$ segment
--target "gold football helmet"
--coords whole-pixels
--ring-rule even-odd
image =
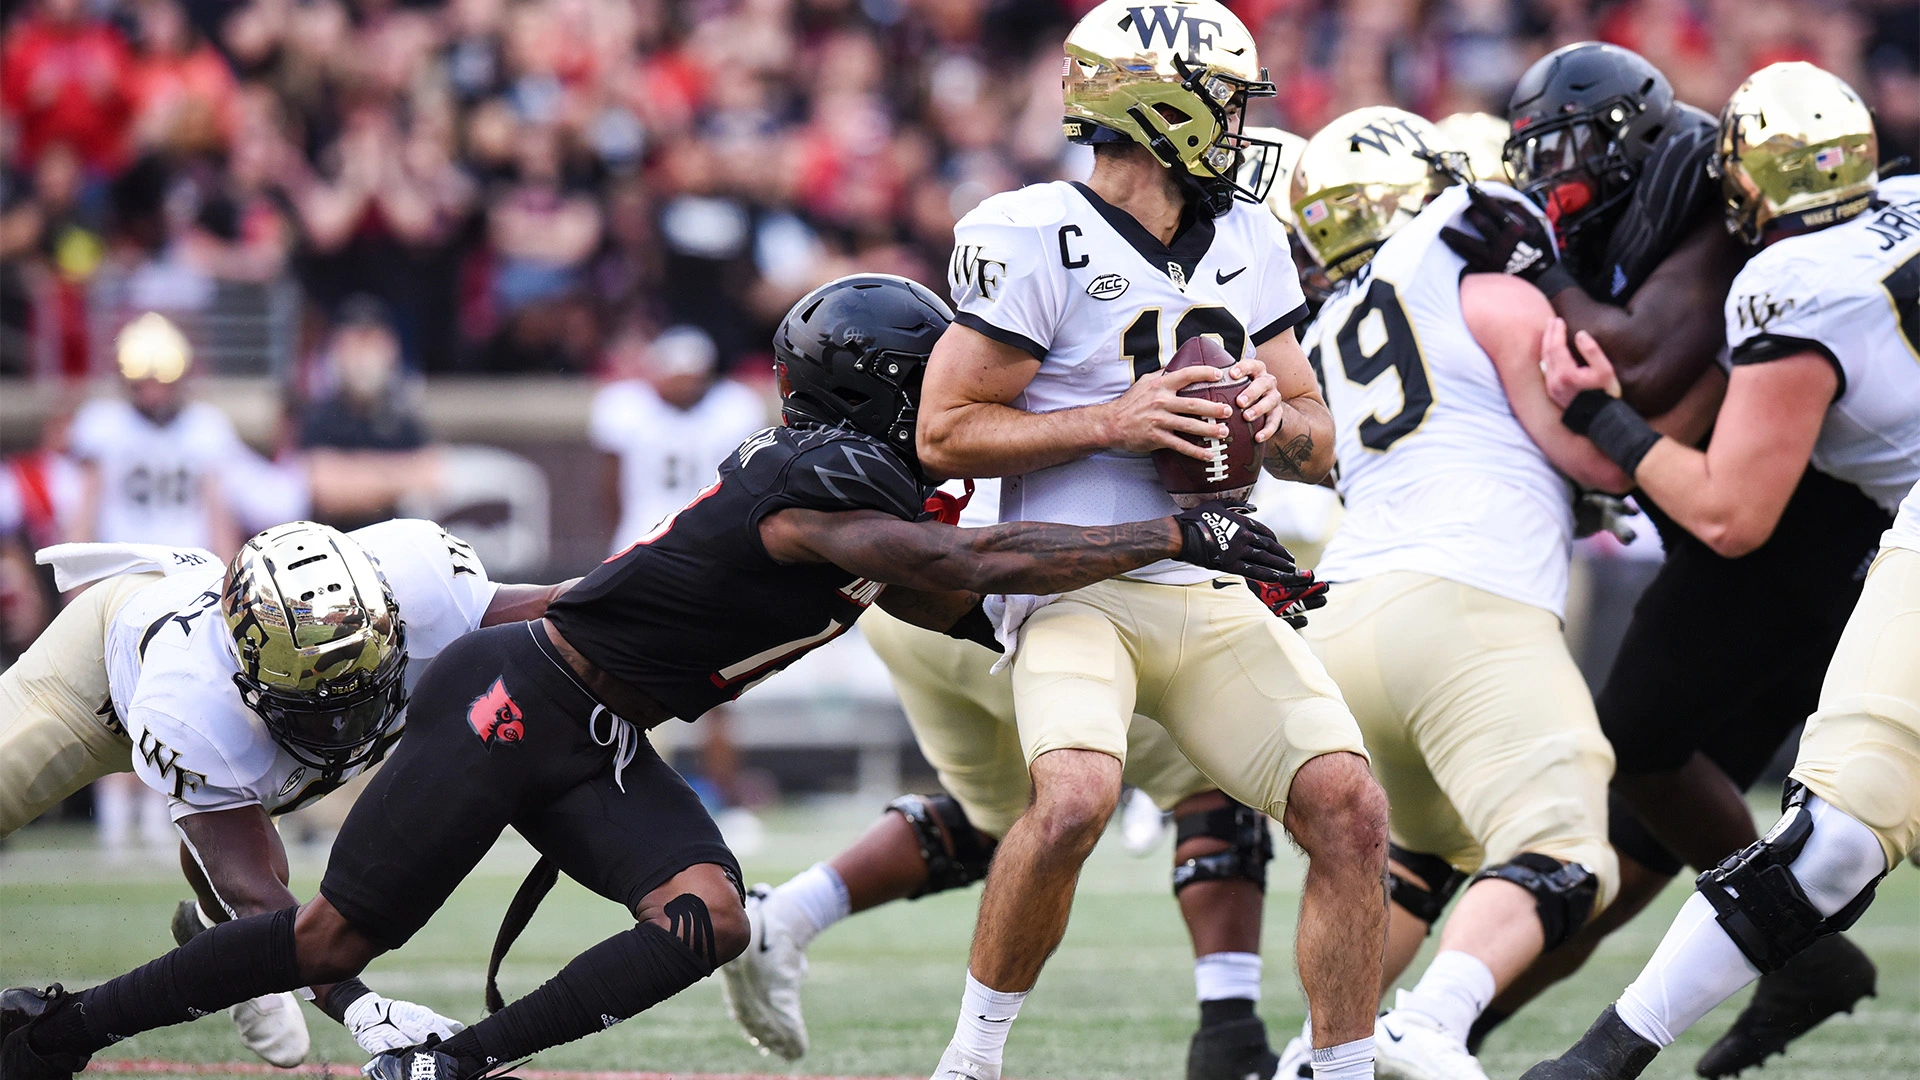
[[[1853,89],[1837,76],[1805,62],[1774,63],[1752,74],[1733,94],[1722,111],[1716,165],[1721,177],[1729,231],[1754,244],[1772,226],[1819,228],[1850,218],[1866,208],[1877,185],[1877,141],[1872,115]]]
[[[1434,125],[1453,145],[1465,153],[1473,180],[1512,183],[1505,159],[1505,145],[1510,133],[1508,121],[1485,112],[1461,112],[1445,116]]]
[[[115,345],[116,364],[123,378],[132,381],[151,379],[161,383],[173,383],[183,377],[191,363],[192,349],[187,339],[174,323],[158,312],[147,312],[129,322],[118,334]]]
[[[1246,154],[1277,155],[1280,148],[1243,130],[1246,99],[1274,95],[1276,89],[1259,63],[1254,39],[1235,15],[1216,0],[1164,0],[1144,4],[1134,0],[1106,0],[1083,17],[1066,38],[1063,83],[1065,136],[1078,143],[1134,142],[1148,149],[1159,161],[1198,188],[1201,206],[1214,217],[1226,212],[1235,198],[1260,203],[1268,192],[1244,187],[1236,178]],[[1268,168],[1261,178],[1270,186],[1273,170]]]
[[[1365,264],[1377,248],[1453,180],[1429,162],[1429,156],[1460,152],[1433,124],[1414,114],[1387,105],[1358,109],[1335,119],[1310,139],[1290,180],[1295,225],[1309,249],[1335,282]]]
[[[268,529],[249,540],[229,565],[220,602],[240,668],[234,678],[247,705],[262,718],[274,740],[303,765],[336,775],[371,760],[404,704],[405,630],[392,593],[373,560],[353,539],[330,527],[302,520]]]

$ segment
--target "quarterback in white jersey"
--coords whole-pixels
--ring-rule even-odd
[[[1335,421],[1343,518],[1316,568],[1339,598],[1303,632],[1353,708],[1390,804],[1390,926],[1381,989],[1397,982],[1455,891],[1467,885],[1426,973],[1378,1022],[1379,1075],[1404,1080],[1485,1080],[1465,1043],[1475,1018],[1537,955],[1566,941],[1616,890],[1618,865],[1607,839],[1607,788],[1614,764],[1586,686],[1561,636],[1573,526],[1570,476],[1585,485],[1625,490],[1626,478],[1598,452],[1564,430],[1540,386],[1539,338],[1553,311],[1535,287],[1502,275],[1468,275],[1441,230],[1460,227],[1470,191],[1428,160],[1453,149],[1433,124],[1399,109],[1372,106],[1335,119],[1309,142],[1295,174],[1294,207],[1310,247],[1338,283],[1305,339]],[[1526,205],[1519,192],[1489,183],[1482,194]]]
[[[916,435],[920,462],[935,477],[1003,476],[1002,517],[1106,526],[1159,516],[1174,507],[1148,455],[1157,448],[1203,458],[1195,438],[1223,436],[1231,406],[1177,396],[1181,387],[1218,378],[1211,368],[1161,372],[1181,342],[1208,335],[1238,360],[1226,374],[1251,381],[1235,402],[1267,446],[1267,467],[1285,478],[1317,483],[1332,467],[1331,422],[1293,330],[1307,311],[1283,231],[1254,191],[1234,179],[1247,154],[1278,154],[1278,144],[1241,129],[1246,99],[1274,93],[1246,27],[1216,0],[1109,1],[1089,10],[1065,41],[1065,133],[1095,149],[1088,182],[1043,184],[986,199],[957,225],[948,278],[958,315],[935,348],[926,372]],[[1063,932],[1077,870],[1119,800],[1128,723],[1136,711],[1164,726],[1183,753],[1229,797],[1279,819],[1309,855],[1298,960],[1314,1021],[1315,1069],[1326,1080],[1373,1077],[1373,966],[1385,924],[1378,900],[1385,808],[1352,716],[1304,642],[1237,581],[1163,563],[1059,596],[1026,617],[1012,660],[1015,719],[1034,789],[1033,801],[1002,840],[983,896],[959,1023],[935,1076],[984,1080],[998,1077],[1010,1021]]]
[[[1690,531],[1722,554],[1738,555],[1766,541],[1807,463],[1859,488],[1895,516],[1826,672],[1816,711],[1808,719],[1784,798],[1784,816],[1763,838],[1704,874],[1648,967],[1568,1054],[1528,1071],[1527,1080],[1625,1080],[1708,1011],[1761,974],[1774,972],[1817,940],[1847,928],[1870,903],[1876,882],[1920,843],[1920,462],[1920,178],[1879,179],[1874,120],[1852,88],[1808,63],[1781,63],[1760,70],[1737,90],[1721,115],[1719,161],[1731,229],[1762,248],[1741,270],[1725,303],[1730,371],[1710,442],[1704,452],[1655,434],[1631,407],[1609,395],[1611,363],[1590,336],[1575,339],[1585,366],[1576,363],[1556,322],[1544,343],[1549,391],[1565,409],[1564,424],[1586,435]]]
[[[397,519],[344,535],[308,522],[276,527],[251,541],[234,567],[248,566],[247,551],[276,542],[330,549],[342,560],[360,562],[385,595],[385,610],[400,612],[397,690],[372,703],[378,710],[401,701],[401,711],[378,717],[352,755],[327,754],[282,724],[286,713],[237,684],[244,668],[236,649],[234,583],[244,576],[197,550],[156,545],[68,544],[42,551],[67,589],[93,583],[0,680],[0,836],[13,831],[95,777],[130,769],[167,799],[191,861],[188,878],[200,900],[183,904],[173,923],[183,940],[211,922],[281,909],[297,902],[282,876],[285,859],[271,816],[309,804],[375,764],[401,733],[406,692],[438,651],[475,628],[536,613],[561,587],[496,585],[472,549],[433,522]],[[317,999],[370,1053],[459,1029],[421,1006],[380,997],[360,985],[342,983]],[[299,1063],[309,1044],[296,1001],[276,994],[234,1007],[234,1017],[250,1047],[282,1067]],[[307,574],[331,595],[355,580],[323,565]]]

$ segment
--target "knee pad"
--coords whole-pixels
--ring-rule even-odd
[[[1533,894],[1544,935],[1544,950],[1549,951],[1563,944],[1586,923],[1593,911],[1599,884],[1590,868],[1578,863],[1564,863],[1547,855],[1525,852],[1500,865],[1484,868],[1473,876],[1472,882],[1494,877],[1518,885]]]
[[[1849,929],[1872,901],[1879,877],[1832,916],[1822,916],[1789,868],[1814,832],[1814,821],[1805,804],[1808,794],[1803,785],[1789,779],[1783,794],[1783,816],[1766,836],[1697,877],[1696,888],[1715,910],[1717,921],[1742,952],[1763,974],[1771,974],[1819,938]]]
[[[910,899],[967,886],[985,878],[997,841],[972,825],[959,803],[950,796],[907,794],[888,804],[888,811],[899,813],[912,827],[928,872],[928,881]]]
[[[1226,850],[1185,860],[1174,868],[1172,880],[1176,897],[1186,887],[1200,882],[1239,879],[1251,881],[1264,892],[1268,865],[1273,857],[1272,839],[1266,816],[1248,806],[1229,800],[1228,806],[1176,817],[1176,847],[1190,839],[1205,837],[1221,840],[1229,845]]]
[[[1428,925],[1428,933],[1468,877],[1445,860],[1435,855],[1412,852],[1389,842],[1388,851],[1389,861],[1416,875],[1425,889],[1389,871],[1387,888],[1389,899]]]

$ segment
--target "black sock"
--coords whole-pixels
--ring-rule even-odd
[[[302,985],[295,954],[294,919],[298,908],[290,907],[277,912],[221,923],[192,938],[188,943],[139,968],[77,994],[33,1026],[30,1042],[40,1052],[91,1053],[140,1032],[191,1020],[264,994],[296,989]]]
[[[456,1058],[464,1075],[476,1075],[500,1064],[521,1060],[539,1051],[592,1034],[657,1004],[713,973],[714,965],[691,950],[680,938],[652,923],[641,923],[634,928],[603,941],[574,958],[560,973],[532,992],[439,1045],[440,1050]]]
[[[1204,1000],[1199,1003],[1200,1013],[1200,1025],[1202,1029],[1255,1017],[1255,1003],[1252,999],[1238,998],[1224,999]]]

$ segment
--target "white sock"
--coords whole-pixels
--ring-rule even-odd
[[[848,916],[850,909],[849,895],[842,879],[830,865],[823,862],[816,864],[773,890],[765,902],[769,918],[778,918],[785,926],[803,951],[819,933]]]
[[[1757,971],[1717,922],[1712,905],[1697,892],[1690,896],[1651,960],[1615,1005],[1627,1027],[1663,1048],[1724,1000],[1759,976]],[[1885,856],[1873,831],[1815,796],[1807,803],[1815,828],[1789,870],[1822,916],[1829,916],[1846,905],[1885,870]]]
[[[1495,979],[1487,965],[1476,957],[1458,950],[1444,950],[1437,954],[1415,987],[1398,995],[1395,1010],[1417,1013],[1435,1021],[1443,1032],[1463,1046],[1472,1024],[1495,996]]]
[[[1326,1048],[1314,1049],[1312,1056],[1313,1075],[1316,1080],[1374,1080],[1375,1052],[1374,1037],[1368,1037]]]
[[[1011,1026],[1028,992],[1003,992],[990,989],[979,981],[968,971],[961,1011],[953,1042],[954,1046],[968,1058],[981,1064],[998,1065],[1002,1063],[1005,1046]]]
[[[1247,999],[1257,1002],[1260,998],[1262,959],[1258,953],[1218,952],[1196,958],[1194,966],[1197,1000]]]

